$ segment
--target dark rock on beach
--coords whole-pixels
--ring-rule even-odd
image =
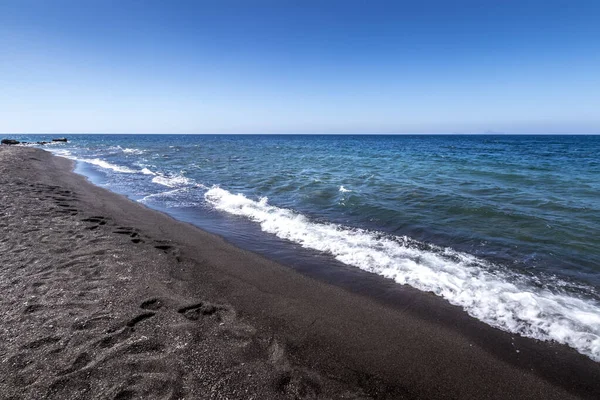
[[[6,145],[15,145],[20,144],[20,142],[16,140],[12,139],[2,139],[1,142],[1,144]]]
[[[62,138],[54,138],[53,137],[52,142],[66,142],[68,141],[66,137],[65,139],[64,137]]]

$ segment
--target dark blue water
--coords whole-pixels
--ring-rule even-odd
[[[299,246],[337,259],[348,266],[379,274],[397,282],[435,293],[492,326],[531,337],[565,343],[600,361],[600,141],[600,136],[358,136],[71,135],[69,143],[46,147],[58,154],[80,161],[78,171],[93,177],[96,182],[141,202],[206,227],[220,217],[219,234],[245,242],[251,248],[269,252],[269,238],[288,243],[290,254]]]

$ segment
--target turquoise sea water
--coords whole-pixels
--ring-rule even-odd
[[[70,143],[45,146],[56,154],[78,160],[77,171],[89,176],[93,181],[141,202],[214,231],[253,250],[269,253],[270,237],[285,243],[276,250],[293,256],[299,246],[310,251],[297,254],[298,258],[314,253],[422,290],[435,293],[491,326],[525,336],[564,343],[600,362],[600,136],[406,136],[400,136],[144,135],[70,135]],[[23,140],[42,140],[52,136],[22,135]]]

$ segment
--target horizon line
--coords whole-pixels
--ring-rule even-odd
[[[431,136],[436,135],[459,136],[530,136],[538,135],[539,136],[557,136],[564,135],[593,136],[600,135],[600,132],[588,133],[575,132],[565,133],[517,133],[495,132],[475,132],[471,133],[441,132],[413,133],[374,133],[370,132],[364,133],[178,133],[156,132],[114,132],[110,133],[104,132],[2,132],[0,135],[221,135],[225,136],[232,135],[259,135],[263,136],[270,135],[287,135],[310,136],[326,135],[337,136],[360,136],[375,135],[384,136],[420,135]]]

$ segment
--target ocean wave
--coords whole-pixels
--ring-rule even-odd
[[[152,180],[152,182],[165,186],[174,188],[194,184],[193,180],[190,179],[182,175],[177,174],[173,175],[156,174],[156,175]]]
[[[76,159],[72,156],[72,152],[70,150],[64,149],[53,149],[49,151],[51,152],[51,153],[57,156],[63,157],[71,159]]]
[[[137,201],[143,204],[150,205],[153,203],[158,203],[165,205],[169,208],[175,208],[196,207],[204,203],[203,192],[197,189],[204,187],[201,185],[197,185],[195,186],[186,186],[150,194]]]
[[[151,176],[153,175],[152,182],[164,186],[172,188],[178,188],[188,186],[192,186],[206,188],[205,186],[198,184],[191,179],[179,174],[164,174],[159,172],[155,172],[146,167],[139,165],[140,169],[136,169],[121,165],[114,164],[99,158],[88,159],[86,158],[80,158],[73,156],[69,150],[52,150],[53,154],[81,162],[83,162],[97,166],[101,168],[111,170],[118,173],[135,174],[141,174]]]
[[[130,154],[139,155],[144,153],[144,151],[140,149],[132,148],[125,148],[119,145],[113,145],[115,146],[111,146],[107,147],[105,151],[110,152],[108,153],[122,152],[128,154]]]
[[[99,158],[90,159],[86,158],[79,158],[73,155],[71,151],[66,149],[52,149],[51,152],[55,155],[71,159],[76,161],[83,162],[97,166],[101,168],[111,170],[115,172],[131,174],[156,175],[158,174],[145,167],[140,170],[121,165],[114,164]]]
[[[50,142],[46,142],[44,145],[40,145],[40,146],[44,147],[55,146],[64,146],[65,144],[65,142],[55,141],[48,141]],[[31,143],[34,144],[38,145],[37,143]]]
[[[330,254],[343,263],[392,279],[397,283],[409,285],[420,290],[433,293],[462,308],[470,315],[494,327],[520,335],[546,341],[552,340],[570,346],[600,363],[600,305],[597,301],[576,297],[558,289],[540,288],[527,278],[471,255],[450,249],[425,244],[406,237],[389,236],[381,233],[351,228],[329,223],[317,223],[294,211],[269,205],[266,197],[255,202],[241,194],[233,194],[219,187],[212,187],[204,195],[207,202],[217,209],[228,213],[245,217],[260,224],[262,230],[312,249]]]
[[[144,151],[139,149],[131,148],[123,148],[122,150],[124,153],[131,154],[139,155],[144,153]]]
[[[351,190],[347,189],[342,185],[339,188],[339,192],[345,193],[347,192],[351,192]]]
[[[146,204],[150,201],[155,200],[159,200],[170,199],[175,197],[180,194],[183,194],[187,192],[188,188],[177,188],[171,190],[150,194],[137,201],[141,203]]]
[[[104,160],[97,158],[93,159],[77,159],[80,161],[98,166],[102,168],[112,170],[116,172],[123,173],[129,173],[133,174],[136,173],[140,173],[141,171],[124,166],[120,165],[113,164]]]
[[[140,172],[145,175],[157,175],[157,174],[146,167],[144,167]]]

